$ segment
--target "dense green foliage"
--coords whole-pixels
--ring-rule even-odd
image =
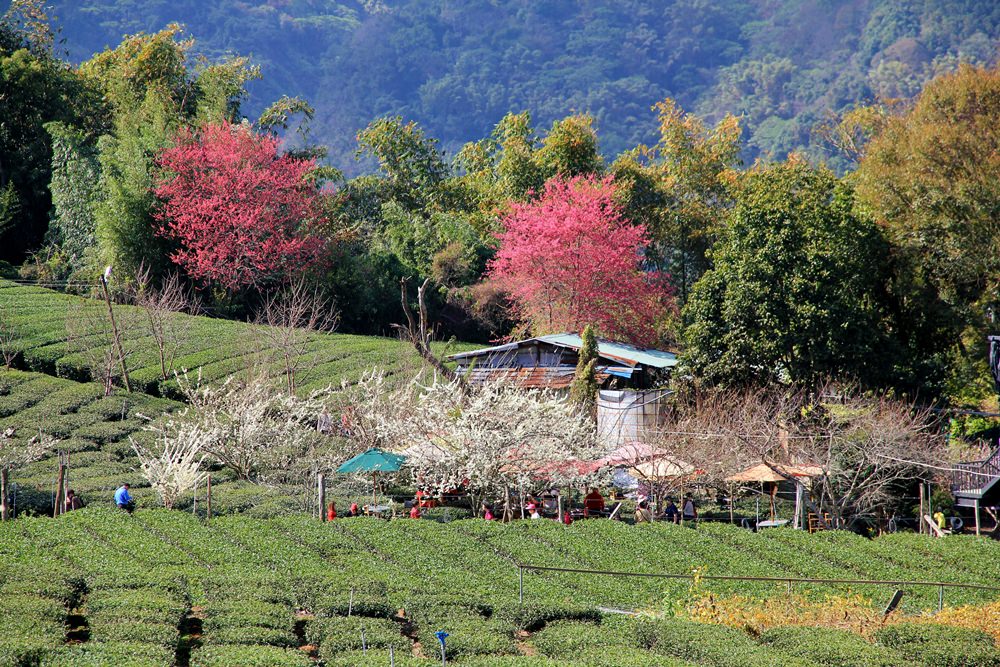
[[[690,324],[686,331],[686,359],[697,376],[711,383],[749,383],[770,377],[807,386],[837,373],[879,386],[886,380],[893,361],[893,342],[882,330],[885,305],[884,259],[888,246],[877,227],[869,219],[853,214],[851,192],[828,171],[792,162],[746,172],[738,186],[738,201],[712,254],[714,265],[698,282],[684,313]]]
[[[601,132],[603,153],[610,156],[655,138],[649,107],[669,95],[687,107],[717,119],[727,112],[745,115],[749,129],[746,156],[783,155],[800,147],[820,148],[810,131],[828,113],[876,96],[911,97],[931,75],[956,59],[986,63],[994,57],[1000,17],[995,3],[960,0],[859,1],[770,3],[762,0],[702,3],[681,0],[653,5],[641,1],[572,3],[406,2],[219,2],[127,3],[119,0],[52,3],[73,59],[81,61],[130,32],[155,31],[176,20],[195,31],[206,54],[252,53],[266,77],[252,88],[251,109],[255,114],[283,94],[303,96],[318,108],[313,132],[331,148],[337,167],[349,166],[356,132],[377,116],[401,113],[423,124],[451,152],[482,135],[509,111],[529,110],[543,127],[575,110],[592,113]]]
[[[1000,14],[992,5],[959,0],[805,3],[673,2],[652,8],[640,3],[507,3],[257,2],[138,4],[106,0],[56,4],[51,22],[41,0],[17,0],[0,22],[2,81],[0,138],[0,259],[22,262],[21,277],[87,292],[106,265],[113,265],[119,300],[145,271],[154,287],[173,272],[217,314],[247,321],[297,275],[242,236],[254,219],[261,239],[287,238],[289,248],[309,240],[310,260],[293,263],[338,313],[342,331],[387,335],[404,320],[403,305],[419,282],[436,335],[483,342],[520,334],[530,323],[524,297],[562,289],[550,270],[559,249],[610,298],[580,322],[560,319],[557,329],[597,325],[597,334],[683,352],[694,380],[708,385],[856,381],[865,387],[983,407],[991,401],[982,345],[997,307],[995,261],[997,74],[993,69]],[[203,143],[213,127],[237,128],[256,141],[287,140],[276,158],[300,165],[287,192],[312,191],[309,207],[298,209],[276,234],[274,217],[247,214],[255,200],[234,186],[202,190],[221,170],[193,168],[191,152],[163,152],[184,136]],[[614,206],[598,212],[590,230],[620,206],[623,231],[643,230],[641,249],[609,234],[600,259],[578,251],[587,235],[572,228],[580,202],[545,217],[558,241],[539,242],[539,259],[506,264],[519,211],[548,206],[540,193],[569,177],[601,178],[614,193]],[[114,355],[93,360],[110,331],[75,335],[70,355],[51,342],[51,368],[25,352],[26,367],[115,382]],[[625,255],[638,264],[633,276],[658,285],[657,309],[643,308],[643,290],[617,269],[605,278],[598,269]],[[269,280],[250,286],[223,279],[243,257],[258,263]],[[204,223],[228,232],[200,249],[197,270],[182,261],[192,238],[204,241]],[[245,365],[244,353],[205,358],[218,377]],[[145,391],[169,392],[149,369],[141,358],[136,379]],[[182,173],[195,179],[182,197],[163,189]],[[197,345],[183,351],[186,367],[202,366]],[[52,26],[62,27],[68,51],[53,48]],[[317,353],[332,363],[336,354],[317,342]],[[236,183],[252,170],[231,168]],[[222,147],[222,163],[241,164]]]
[[[888,564],[899,564],[905,577],[919,578],[922,572],[958,573],[950,564],[958,557],[968,565],[961,578],[991,581],[999,574],[989,545],[969,537],[934,541],[914,535],[869,541],[844,533],[800,537],[829,544],[832,555],[808,559],[771,536],[785,531],[755,535],[728,525],[696,530],[672,525],[629,526],[618,522],[586,521],[567,527],[552,521],[499,524],[474,519],[449,523],[341,519],[325,524],[299,514],[273,519],[246,516],[216,517],[209,525],[186,513],[145,509],[132,516],[111,509],[85,509],[57,519],[23,519],[0,525],[0,590],[6,603],[0,613],[0,664],[106,665],[124,654],[135,665],[172,665],[185,616],[195,615],[201,622],[201,636],[191,652],[191,664],[312,665],[298,647],[309,642],[325,665],[362,664],[361,654],[381,660],[392,646],[398,664],[430,665],[437,652],[436,631],[446,630],[449,664],[490,666],[639,665],[903,665],[922,656],[954,656],[975,644],[976,663],[950,661],[926,664],[995,665],[996,651],[986,635],[925,625],[884,629],[874,646],[854,635],[810,629],[771,630],[757,640],[735,629],[670,619],[633,619],[601,614],[593,605],[644,606],[687,595],[689,583],[580,577],[555,573],[525,574],[527,604],[518,605],[515,562],[617,567],[661,572],[705,568],[717,574],[826,575],[893,576]],[[784,585],[701,582],[708,592],[783,596]],[[91,629],[89,640],[76,646],[62,644],[68,612],[85,617]],[[913,591],[909,609],[935,605],[937,593]],[[865,569],[854,569],[836,560],[839,554],[865,554]],[[954,591],[949,603],[984,601],[981,593]],[[820,598],[839,588],[811,588],[806,594]],[[420,642],[423,658],[412,657],[414,638]]]
[[[7,281],[0,281],[0,308],[6,321],[18,334],[14,344],[21,365],[25,369],[80,381],[101,377],[95,373],[93,357],[86,352],[105,343],[95,332],[70,345],[66,341],[68,323],[92,317],[103,320],[107,311],[102,301],[67,295],[41,288],[19,286]],[[394,373],[409,366],[416,370],[419,364],[415,351],[403,342],[392,339],[339,334],[313,333],[306,347],[306,370],[299,388],[304,393],[330,385],[338,388],[343,382],[352,383],[376,366]],[[255,326],[231,321],[176,313],[170,315],[182,324],[183,335],[173,366],[180,372],[187,370],[209,382],[223,379],[262,360],[255,355],[260,343]],[[135,306],[120,306],[116,310],[127,349],[134,350],[127,360],[134,388],[151,394],[178,397],[175,379],[163,380],[157,351],[147,331],[138,325],[142,317]],[[454,345],[455,350],[470,349],[469,345]],[[451,347],[435,344],[437,352]],[[264,363],[280,364],[277,360],[267,358]]]

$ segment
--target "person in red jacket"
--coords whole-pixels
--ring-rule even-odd
[[[410,519],[421,519],[421,511],[419,505],[414,504],[410,511]]]
[[[591,489],[584,499],[584,504],[585,516],[596,515],[600,515],[605,509],[605,500],[603,496],[596,487]]]
[[[327,520],[330,521],[336,519],[337,515],[336,513],[335,502],[331,501],[327,510]]]

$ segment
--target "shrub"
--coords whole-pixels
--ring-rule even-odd
[[[62,647],[43,657],[39,667],[171,667],[175,660],[175,651],[158,645],[135,643],[89,643]]]
[[[0,667],[28,667],[36,665],[53,650],[52,646],[45,641],[23,637],[1,637],[0,642]]]
[[[305,654],[298,650],[278,648],[271,646],[245,646],[212,645],[201,647],[192,652],[190,663],[191,667],[278,667],[314,667],[312,660]]]
[[[832,667],[903,667],[910,663],[888,648],[873,645],[858,635],[848,631],[826,628],[796,626],[769,629],[760,636],[761,643],[775,648],[787,654],[807,659],[821,665]]]
[[[711,664],[717,667],[762,667],[766,665],[815,665],[808,660],[791,657],[758,645],[741,631],[722,626],[675,620],[643,621],[635,627],[640,646],[651,650],[662,655]]]
[[[354,650],[360,650],[364,647],[371,648],[387,648],[392,645],[397,651],[410,649],[410,641],[401,635],[401,625],[391,620],[356,617],[338,617],[327,619],[319,619],[310,623],[307,628],[306,639],[311,644],[319,646],[321,657]],[[361,638],[362,628],[364,632],[364,645]]]
[[[357,667],[361,665],[390,665],[390,655],[388,650],[377,649],[365,652],[355,651],[346,653],[325,659],[325,667]],[[434,659],[413,657],[408,651],[404,652],[396,650],[392,656],[396,667],[438,667],[441,663],[440,659]]]
[[[876,642],[895,650],[913,664],[925,665],[929,667],[1000,667],[1000,654],[992,638],[984,632],[977,630],[930,624],[904,623],[886,627],[876,632]]]
[[[532,644],[545,656],[561,658],[570,658],[584,650],[626,647],[634,643],[634,638],[629,630],[602,626],[594,623],[570,621],[558,621],[549,624],[531,638]]]
[[[205,644],[240,645],[265,645],[277,647],[295,647],[296,639],[290,631],[258,626],[236,626],[216,627],[210,632],[203,635],[202,640]]]
[[[204,630],[208,632],[227,627],[254,626],[272,628],[290,632],[294,626],[294,620],[288,606],[255,600],[238,599],[219,603],[209,603],[204,609],[206,616],[203,626]]]
[[[348,612],[353,616],[361,616],[375,618],[390,618],[395,612],[384,596],[362,595],[355,595],[352,603],[349,597],[349,593],[345,593],[334,596],[321,596],[317,598],[313,608],[317,616],[333,617],[338,616],[347,616]]]
[[[132,622],[124,620],[120,622],[108,623],[91,622],[90,633],[91,642],[126,642],[152,644],[167,647],[176,646],[179,636],[178,629],[175,624],[148,622]]]
[[[511,604],[500,607],[494,608],[494,617],[509,623],[518,629],[536,631],[546,624],[555,621],[565,620],[588,621],[596,622],[601,620],[601,614],[596,608],[569,604],[560,605],[556,604],[548,604],[531,603],[523,605]]]

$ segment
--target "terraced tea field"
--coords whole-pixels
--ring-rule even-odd
[[[106,315],[102,301],[58,293],[44,288],[23,286],[0,279],[0,312],[5,326],[12,326],[16,333],[14,347],[18,355],[17,365],[25,369],[78,381],[92,380],[92,355],[87,353],[87,344],[99,345],[100,336],[85,338],[72,347],[67,342],[67,318],[78,320],[93,316],[99,320]],[[305,377],[298,388],[303,393],[330,385],[340,387],[343,382],[352,382],[374,367],[407,376],[419,370],[420,360],[411,346],[393,338],[339,334],[314,333],[309,337]],[[173,314],[184,332],[174,357],[175,369],[200,370],[205,380],[214,381],[245,370],[254,361],[250,357],[255,344],[254,326],[228,320]],[[119,318],[135,321],[136,325],[126,329],[126,345],[130,352],[128,360],[130,378],[137,390],[159,396],[177,396],[174,379],[163,380],[156,345],[141,324],[143,316],[137,307],[118,306]],[[460,351],[477,347],[469,344],[439,345],[438,349]]]
[[[186,513],[145,509],[131,516],[113,509],[91,508],[55,518],[25,518],[0,526],[0,665],[388,665],[391,646],[395,665],[440,665],[437,631],[446,631],[446,658],[455,665],[813,665],[1000,664],[1000,655],[986,635],[946,627],[945,649],[956,646],[977,662],[932,663],[921,657],[917,641],[936,628],[924,626],[915,634],[905,625],[881,632],[875,645],[847,632],[797,628],[769,631],[755,638],[737,630],[679,620],[630,618],[604,613],[597,607],[652,608],[688,594],[688,582],[647,579],[594,578],[560,573],[526,574],[526,604],[519,605],[516,562],[683,573],[697,567],[711,573],[921,579],[932,571],[950,581],[983,582],[1000,580],[1000,568],[994,544],[965,536],[934,541],[912,534],[871,541],[842,532],[811,536],[779,531],[755,535],[731,526],[703,526],[696,530],[672,525],[635,526],[605,521],[578,522],[568,527],[548,520],[500,524],[473,519],[444,523],[406,520],[344,519],[324,524],[301,514],[266,520],[238,514],[205,523]],[[784,584],[703,582],[706,591],[767,597],[786,595]],[[936,590],[907,590],[906,613],[936,605]],[[987,592],[957,589],[948,593],[950,604],[989,602]],[[815,586],[802,592],[818,599],[848,588]],[[852,590],[882,602],[888,589],[856,586]]]

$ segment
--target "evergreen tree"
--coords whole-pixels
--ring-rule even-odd
[[[571,396],[573,400],[589,413],[595,409],[598,390],[598,385],[596,373],[596,365],[598,361],[598,344],[596,335],[591,325],[586,325],[581,335],[582,341],[574,380],[571,386]]]

